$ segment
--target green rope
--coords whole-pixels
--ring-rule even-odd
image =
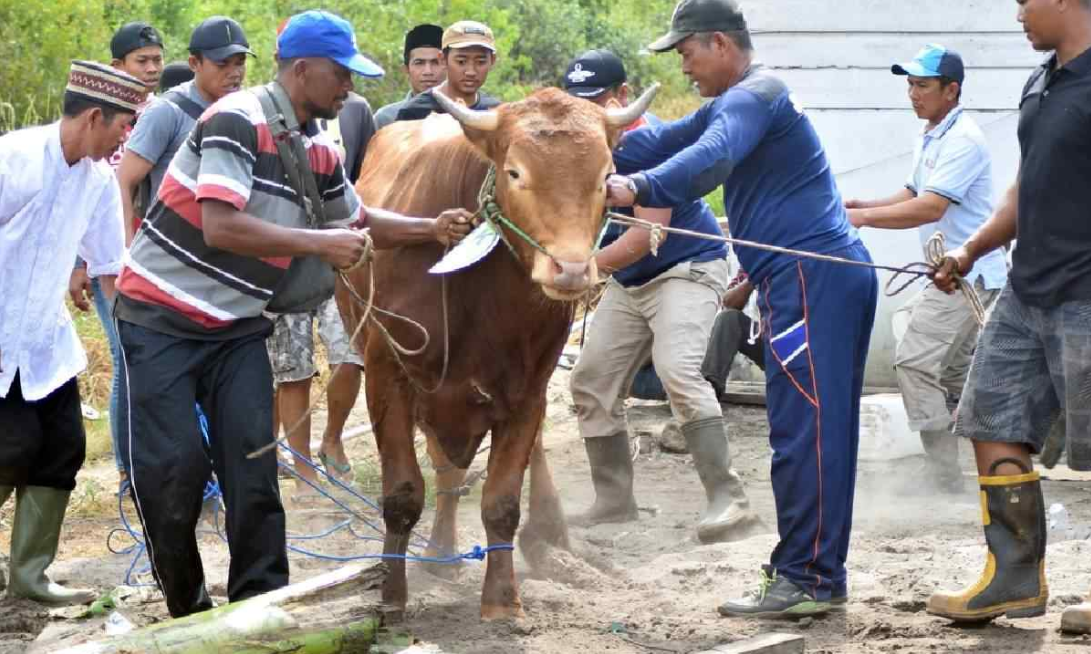
[[[478,197],[479,207],[478,213],[494,227],[510,251],[519,259],[518,253],[500,226],[506,227],[535,249],[550,257],[550,253],[536,240],[504,216],[502,211],[495,199],[496,175],[496,167],[491,165],[484,181]]]

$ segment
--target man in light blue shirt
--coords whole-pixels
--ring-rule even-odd
[[[913,171],[904,189],[887,199],[874,201],[848,200],[849,219],[855,226],[885,229],[918,229],[922,247],[938,232],[943,235],[947,250],[959,247],[993,214],[991,160],[983,133],[959,103],[965,68],[958,54],[938,45],[927,45],[911,63],[892,66],[893,74],[908,76],[909,97],[918,116],[927,122],[915,144]],[[961,294],[948,295],[929,285],[898,311],[908,313],[908,328],[898,339],[895,366],[911,429],[919,432],[928,457],[924,476],[930,484],[948,492],[961,492],[964,483],[958,463],[958,444],[951,432],[953,412],[966,379],[980,328],[968,303]],[[965,279],[988,306],[1005,283],[1008,270],[1003,253],[998,250],[979,260]]]

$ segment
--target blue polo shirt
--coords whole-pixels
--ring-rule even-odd
[[[936,232],[944,233],[946,250],[952,250],[963,245],[993,214],[993,187],[990,156],[985,136],[972,118],[959,105],[931,130],[923,129],[915,144],[913,171],[905,186],[916,195],[929,192],[942,196],[951,202],[940,221],[919,227],[918,232],[923,248]],[[985,289],[1001,289],[1007,281],[1007,264],[1004,251],[998,248],[980,258],[965,279],[972,285],[980,278]]]
[[[728,253],[725,243],[671,234],[658,248],[658,257],[650,253],[636,262],[614,273],[613,278],[624,286],[629,287],[642,285],[683,262],[706,262],[726,258]],[[639,128],[628,132],[624,135],[614,153],[614,161],[618,173],[624,175],[634,174],[651,166],[661,159],[657,152],[657,144],[652,131]],[[719,236],[724,236],[711,209],[701,198],[672,206],[670,226]],[[611,224],[603,240],[603,247],[618,239],[627,228]],[[644,124],[648,126],[662,125],[662,121],[650,113],[643,117]]]
[[[643,128],[651,133],[647,138],[654,143],[655,167],[633,177],[638,189],[637,203],[644,206],[669,207],[699,198],[723,184],[725,208],[733,237],[812,252],[829,253],[859,242],[858,232],[848,223],[845,209],[819,138],[810,121],[794,101],[786,85],[758,63],[748,69],[741,82],[679,121]],[[795,257],[740,246],[736,250],[742,267],[756,284],[795,261]]]

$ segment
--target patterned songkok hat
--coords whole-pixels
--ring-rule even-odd
[[[146,86],[138,79],[117,69],[95,62],[74,60],[71,65],[66,92],[80,96],[100,104],[109,105],[123,111],[135,113],[138,107],[145,101],[147,93]]]

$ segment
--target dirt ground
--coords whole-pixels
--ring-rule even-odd
[[[1060,611],[1083,598],[1091,584],[1091,542],[1080,539],[1049,544],[1050,611],[1044,618],[1010,621],[1002,619],[981,628],[954,628],[924,613],[925,598],[936,587],[954,588],[975,581],[984,563],[978,500],[965,451],[966,491],[958,496],[928,495],[914,485],[912,471],[919,461],[861,462],[853,543],[850,553],[850,602],[844,612],[806,623],[774,623],[720,618],[715,606],[754,587],[758,570],[776,543],[765,414],[761,407],[725,406],[735,464],[748,486],[751,501],[766,525],[744,541],[704,546],[695,539],[694,524],[704,504],[704,494],[688,456],[663,453],[652,441],[670,414],[665,404],[639,403],[630,410],[631,423],[647,445],[636,463],[638,501],[642,509],[640,523],[570,530],[576,555],[558,557],[547,576],[537,576],[518,558],[526,621],[518,624],[483,624],[478,617],[482,562],[463,563],[457,583],[440,579],[411,564],[408,630],[434,651],[468,653],[558,652],[689,653],[770,631],[803,634],[809,653],[1091,652],[1091,637],[1073,638],[1058,633]],[[552,384],[545,437],[551,465],[567,511],[574,513],[587,507],[593,498],[585,456],[567,390],[567,373],[559,369]],[[105,592],[121,583],[132,557],[109,553],[105,536],[118,522],[116,515],[69,519],[54,577],[93,584]],[[48,623],[51,637],[71,641],[102,636],[103,620],[51,620],[37,605],[0,600],[0,654],[22,653]],[[1046,503],[1063,502],[1073,524],[1091,527],[1091,482],[1046,482]],[[222,598],[226,576],[226,548],[204,523],[202,544],[211,591]],[[313,533],[345,519],[322,505],[289,508],[292,533]],[[485,543],[478,508],[480,484],[460,508],[460,548]],[[377,543],[358,540],[344,530],[311,546],[326,553],[377,553]],[[121,612],[137,626],[166,618],[161,601],[128,603]],[[340,564],[292,554],[293,580],[300,580]],[[360,435],[347,443],[358,467],[376,458],[370,435]],[[107,466],[81,472],[81,483],[116,484]],[[11,503],[0,512],[0,552],[7,552]],[[362,399],[349,426],[367,423]],[[432,514],[427,511],[419,530],[426,534]],[[368,535],[368,527],[355,523],[359,535]]]

